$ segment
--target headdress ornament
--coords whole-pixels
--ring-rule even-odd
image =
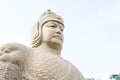
[[[52,12],[51,11],[50,9],[48,10],[40,16],[39,22],[41,25],[41,26],[47,22],[50,21],[56,21],[64,25],[63,19],[58,15]]]

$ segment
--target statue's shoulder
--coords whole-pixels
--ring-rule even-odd
[[[65,61],[68,65],[68,73],[65,74],[70,77],[65,77],[65,80],[84,80],[84,78],[82,74],[79,70],[79,69],[75,67],[72,63],[66,60]]]
[[[0,48],[4,48],[7,47],[5,48],[16,47],[28,47],[24,45],[19,43],[11,42],[10,43],[6,43],[0,46]]]
[[[20,78],[18,77],[20,77],[23,70],[23,67],[22,67],[24,64],[26,60],[25,59],[25,54],[27,57],[28,52],[27,47],[24,45],[17,43],[12,43],[14,42],[10,43],[6,43],[0,46],[0,80],[10,79],[11,80],[15,80]]]
[[[15,50],[25,50],[30,48],[22,44],[13,42],[9,42],[11,43],[6,43],[0,46],[0,51],[6,51],[6,52],[10,50],[12,51]]]
[[[9,62],[11,62],[15,64],[23,65],[25,60],[26,60],[26,58],[29,54],[29,47],[26,46],[18,43],[5,43],[7,44],[3,44],[1,47],[0,45],[0,61]]]

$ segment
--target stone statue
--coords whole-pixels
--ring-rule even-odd
[[[58,15],[49,10],[42,15],[41,16],[38,22],[36,23],[35,24],[32,29],[31,42],[31,47],[28,47],[21,44],[15,43],[9,43],[2,46],[1,45],[0,52],[0,80],[84,80],[84,78],[80,72],[76,67],[66,60],[64,59],[60,56],[63,42],[64,38],[63,33],[64,27],[64,23],[62,18]],[[14,74],[11,74],[12,73]]]

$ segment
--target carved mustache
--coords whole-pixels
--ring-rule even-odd
[[[57,34],[58,35],[53,35],[53,37],[58,39],[63,40],[63,37],[62,36]]]

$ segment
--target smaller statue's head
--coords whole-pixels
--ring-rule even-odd
[[[38,22],[33,26],[31,40],[31,45],[33,48],[37,47],[43,43],[44,43],[44,42],[49,44],[53,44],[54,47],[54,44],[61,45],[62,47],[63,39],[63,35],[64,23],[62,18],[58,15],[54,13],[49,10],[48,11],[42,14]]]

